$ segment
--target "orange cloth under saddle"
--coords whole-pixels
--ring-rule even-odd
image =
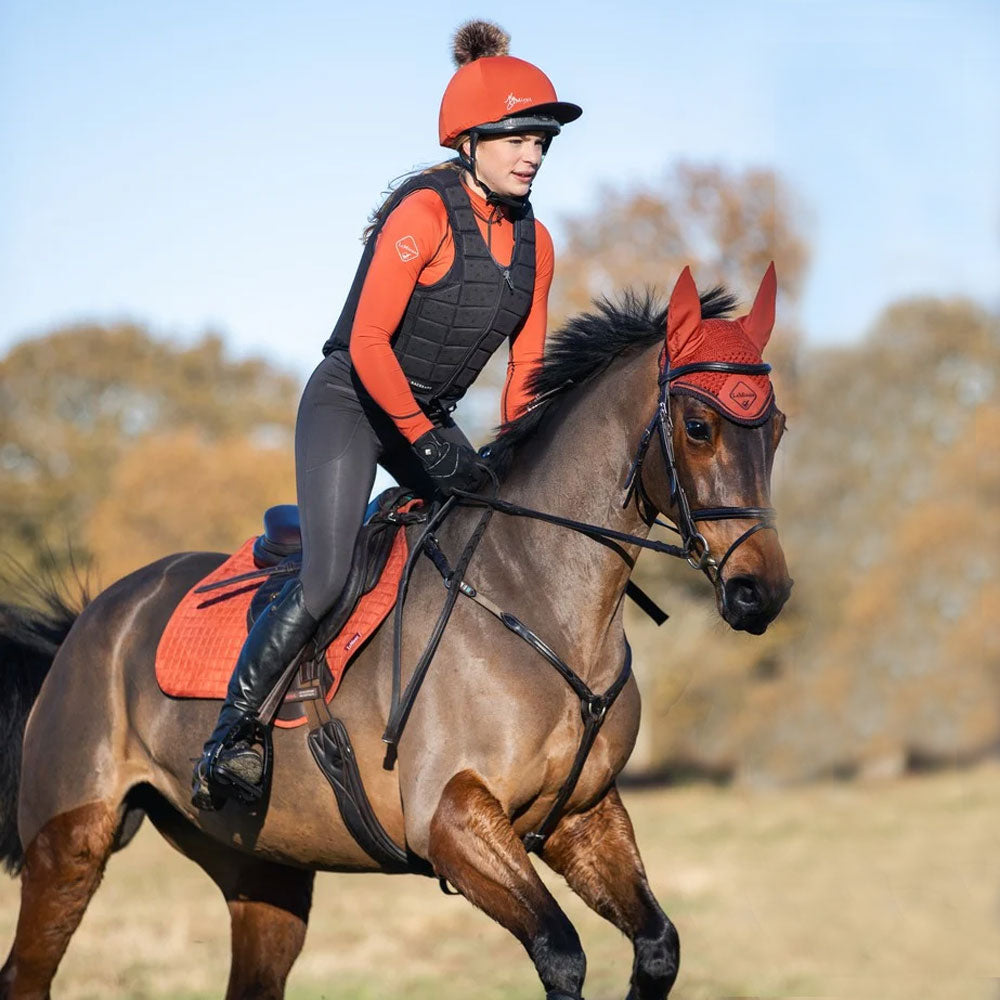
[[[255,539],[251,538],[217,569],[196,584],[181,600],[170,619],[158,644],[155,667],[157,682],[166,695],[181,698],[223,699],[238,655],[246,636],[247,610],[260,581],[254,580],[234,584],[229,588],[198,594],[196,588],[254,570],[253,547]],[[335,640],[326,649],[326,661],[333,679],[325,698],[329,702],[335,693],[348,663],[378,627],[395,604],[400,576],[407,557],[407,545],[404,530],[396,533],[382,576],[373,589],[363,596]],[[307,721],[299,718],[291,721],[276,720],[277,725],[291,728]]]

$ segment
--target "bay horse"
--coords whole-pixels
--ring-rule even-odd
[[[179,600],[226,558],[216,553],[188,552],[161,559],[119,580],[78,612],[0,608],[4,695],[0,724],[6,768],[0,768],[0,848],[8,870],[22,872],[21,905],[13,945],[0,974],[2,1000],[43,999],[112,852],[126,845],[144,816],[219,886],[231,912],[232,962],[226,998],[279,998],[304,940],[315,871],[380,871],[349,833],[299,730],[276,731],[270,796],[254,811],[230,801],[221,811],[200,813],[188,801],[191,764],[216,717],[216,702],[170,699],[158,689],[153,668],[158,639]],[[505,501],[620,533],[617,542],[543,520],[494,515],[463,578],[534,629],[592,691],[607,691],[628,656],[622,601],[635,559],[658,511],[680,527],[684,554],[711,579],[719,612],[732,628],[761,633],[780,610],[792,587],[769,509],[770,471],[785,421],[771,396],[760,420],[734,419],[708,391],[680,391],[683,376],[740,374],[741,393],[771,392],[759,355],[773,325],[775,284],[772,265],[749,314],[728,320],[735,300],[718,288],[699,298],[689,271],[682,273],[667,308],[634,295],[572,320],[552,341],[534,384],[537,406],[503,429],[491,452]],[[523,841],[551,812],[577,755],[582,723],[578,694],[531,647],[474,602],[459,599],[400,739],[396,767],[386,769],[381,735],[391,706],[392,627],[382,627],[354,660],[332,704],[350,731],[370,804],[390,838],[518,938],[535,965],[548,1000],[580,1000],[587,963],[576,931],[535,871]],[[659,1000],[671,991],[679,965],[679,936],[650,890],[631,826],[615,784],[636,740],[641,706],[636,682],[628,677],[538,853],[586,903],[624,932],[635,946],[629,1000]],[[417,661],[442,603],[442,579],[428,559],[417,560],[404,607],[403,664]],[[442,551],[459,551],[483,507],[460,505],[436,533]],[[750,356],[712,356],[735,339],[748,345]]]

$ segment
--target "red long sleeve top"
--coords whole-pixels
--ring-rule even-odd
[[[418,405],[391,346],[391,338],[399,325],[416,284],[430,285],[444,277],[454,260],[454,244],[444,203],[435,191],[423,188],[407,196],[390,214],[377,237],[376,247],[361,292],[350,339],[350,359],[364,387],[411,443],[434,426]],[[511,344],[506,380],[501,399],[501,420],[505,422],[516,417],[531,400],[526,388],[528,376],[544,355],[548,298],[554,267],[554,250],[549,232],[536,220],[536,263],[534,292],[529,314]],[[513,223],[501,210],[494,210],[482,197],[466,188],[484,239],[498,263],[508,267],[514,252]]]

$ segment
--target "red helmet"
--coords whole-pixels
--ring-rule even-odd
[[[449,82],[442,99],[439,116],[439,138],[441,146],[452,147],[458,136],[473,130],[484,136],[515,132],[540,131],[557,136],[561,126],[580,117],[582,109],[575,104],[559,101],[551,81],[539,68],[523,60],[505,54],[505,44],[500,54],[479,56],[474,49]],[[463,32],[484,22],[473,22],[460,30],[456,40],[456,59],[460,59],[459,44]]]

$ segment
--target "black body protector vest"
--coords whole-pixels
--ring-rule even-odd
[[[450,407],[462,397],[501,342],[516,335],[530,310],[535,283],[535,225],[529,203],[514,218],[514,247],[510,267],[503,267],[493,258],[481,234],[470,200],[456,169],[442,169],[412,177],[391,195],[391,206],[369,237],[341,316],[323,348],[324,355],[348,347],[360,295],[375,248],[377,236],[392,209],[411,192],[429,187],[439,193],[445,206],[454,243],[454,260],[446,276],[430,286],[416,285],[391,345],[417,401],[425,408]]]

